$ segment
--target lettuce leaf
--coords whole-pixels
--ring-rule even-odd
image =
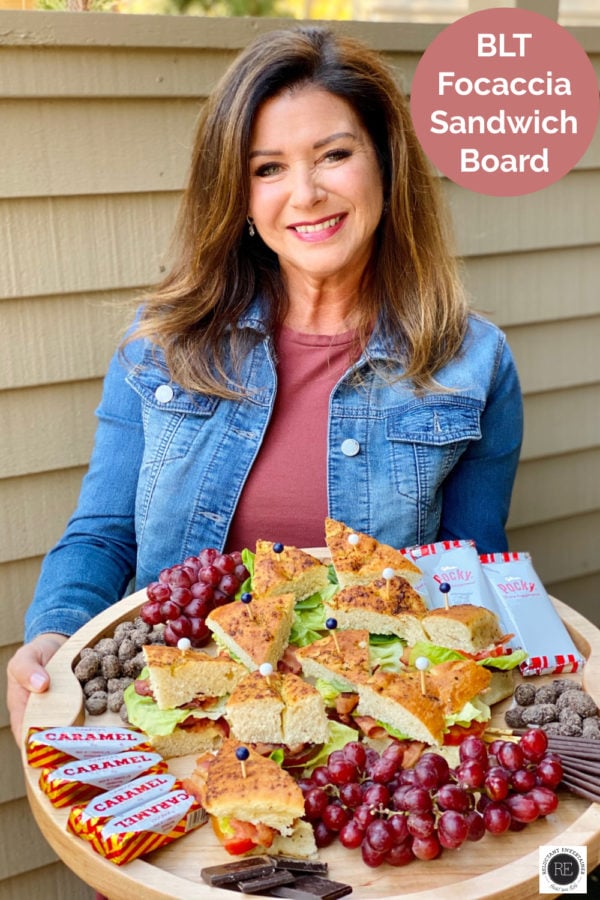
[[[199,719],[207,718],[214,719],[220,718],[224,713],[226,698],[208,710],[173,709],[167,710],[161,710],[152,698],[137,694],[132,683],[125,689],[124,698],[130,723],[148,734],[163,735],[170,735],[177,726],[191,715]],[[144,670],[143,670],[140,677],[144,677]]]
[[[487,722],[491,717],[491,712],[490,707],[478,698],[474,698],[472,701],[468,701],[458,712],[445,716],[446,724],[448,727],[455,724],[465,727],[469,725],[474,721],[481,722]]]
[[[412,666],[418,657],[426,657],[434,665],[447,661],[464,659],[466,657],[460,651],[424,642],[418,642],[410,650],[409,662]],[[524,650],[513,650],[511,654],[494,657],[488,657],[475,661],[480,665],[506,671],[517,667],[528,656]]]

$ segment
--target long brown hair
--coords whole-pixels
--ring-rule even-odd
[[[242,395],[243,389],[234,376],[255,335],[235,326],[257,292],[267,300],[271,330],[283,317],[287,301],[277,259],[257,235],[250,239],[246,227],[249,193],[249,147],[253,122],[261,104],[288,88],[312,84],[343,99],[353,107],[375,146],[382,172],[385,203],[363,302],[358,336],[364,348],[372,322],[377,321],[392,357],[401,361],[406,376],[419,388],[432,388],[435,373],[457,354],[466,329],[467,308],[449,238],[448,224],[439,184],[415,136],[406,99],[380,56],[359,42],[322,27],[295,27],[261,35],[239,55],[212,93],[200,115],[187,186],[182,199],[173,241],[174,261],[170,272],[145,299],[145,306],[134,337],[144,336],[162,348],[172,378],[186,389],[228,398]]]

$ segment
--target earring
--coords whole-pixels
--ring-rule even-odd
[[[254,237],[256,232],[255,233],[254,223],[253,219],[249,216],[247,216],[248,230],[249,235],[250,237]]]

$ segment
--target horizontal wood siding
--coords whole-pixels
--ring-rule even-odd
[[[187,167],[196,118],[209,91],[238,51],[258,32],[281,26],[276,20],[220,19],[2,11],[0,15],[0,238],[3,259],[0,274],[0,601],[4,616],[0,646],[0,691],[5,695],[5,664],[22,638],[22,622],[44,554],[59,536],[75,503],[92,445],[102,375],[129,317],[133,299],[160,276],[168,259],[168,244]],[[525,396],[526,434],[510,521],[511,546],[529,552],[548,589],[600,624],[600,375],[597,349],[600,343],[600,132],[572,173],[546,190],[521,198],[489,198],[446,183],[472,304],[504,328],[517,359]],[[0,898],[85,898],[91,892],[58,863],[31,819],[23,792],[20,757],[9,733],[6,709],[0,705]],[[418,59],[443,26],[389,23],[333,23],[386,53],[401,84],[408,90]],[[574,28],[573,32],[600,75],[600,28]]]

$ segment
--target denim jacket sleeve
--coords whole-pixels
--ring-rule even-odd
[[[481,553],[507,550],[507,542],[505,528],[523,435],[523,415],[522,398],[517,371],[508,345],[503,336],[498,351],[495,375],[481,418],[481,439],[470,443],[467,449],[444,483],[442,514],[438,540],[463,538],[467,535],[477,535],[477,549]]]
[[[136,545],[134,514],[135,498],[143,441],[139,399],[126,385],[124,365],[115,353],[106,375],[102,400],[97,411],[98,423],[89,469],[83,481],[77,508],[70,520],[61,539],[44,560],[34,597],[25,617],[25,640],[30,640],[38,634],[47,631],[71,634],[126,593],[127,586],[135,571]],[[127,365],[136,361],[140,346],[132,343],[127,350]]]

